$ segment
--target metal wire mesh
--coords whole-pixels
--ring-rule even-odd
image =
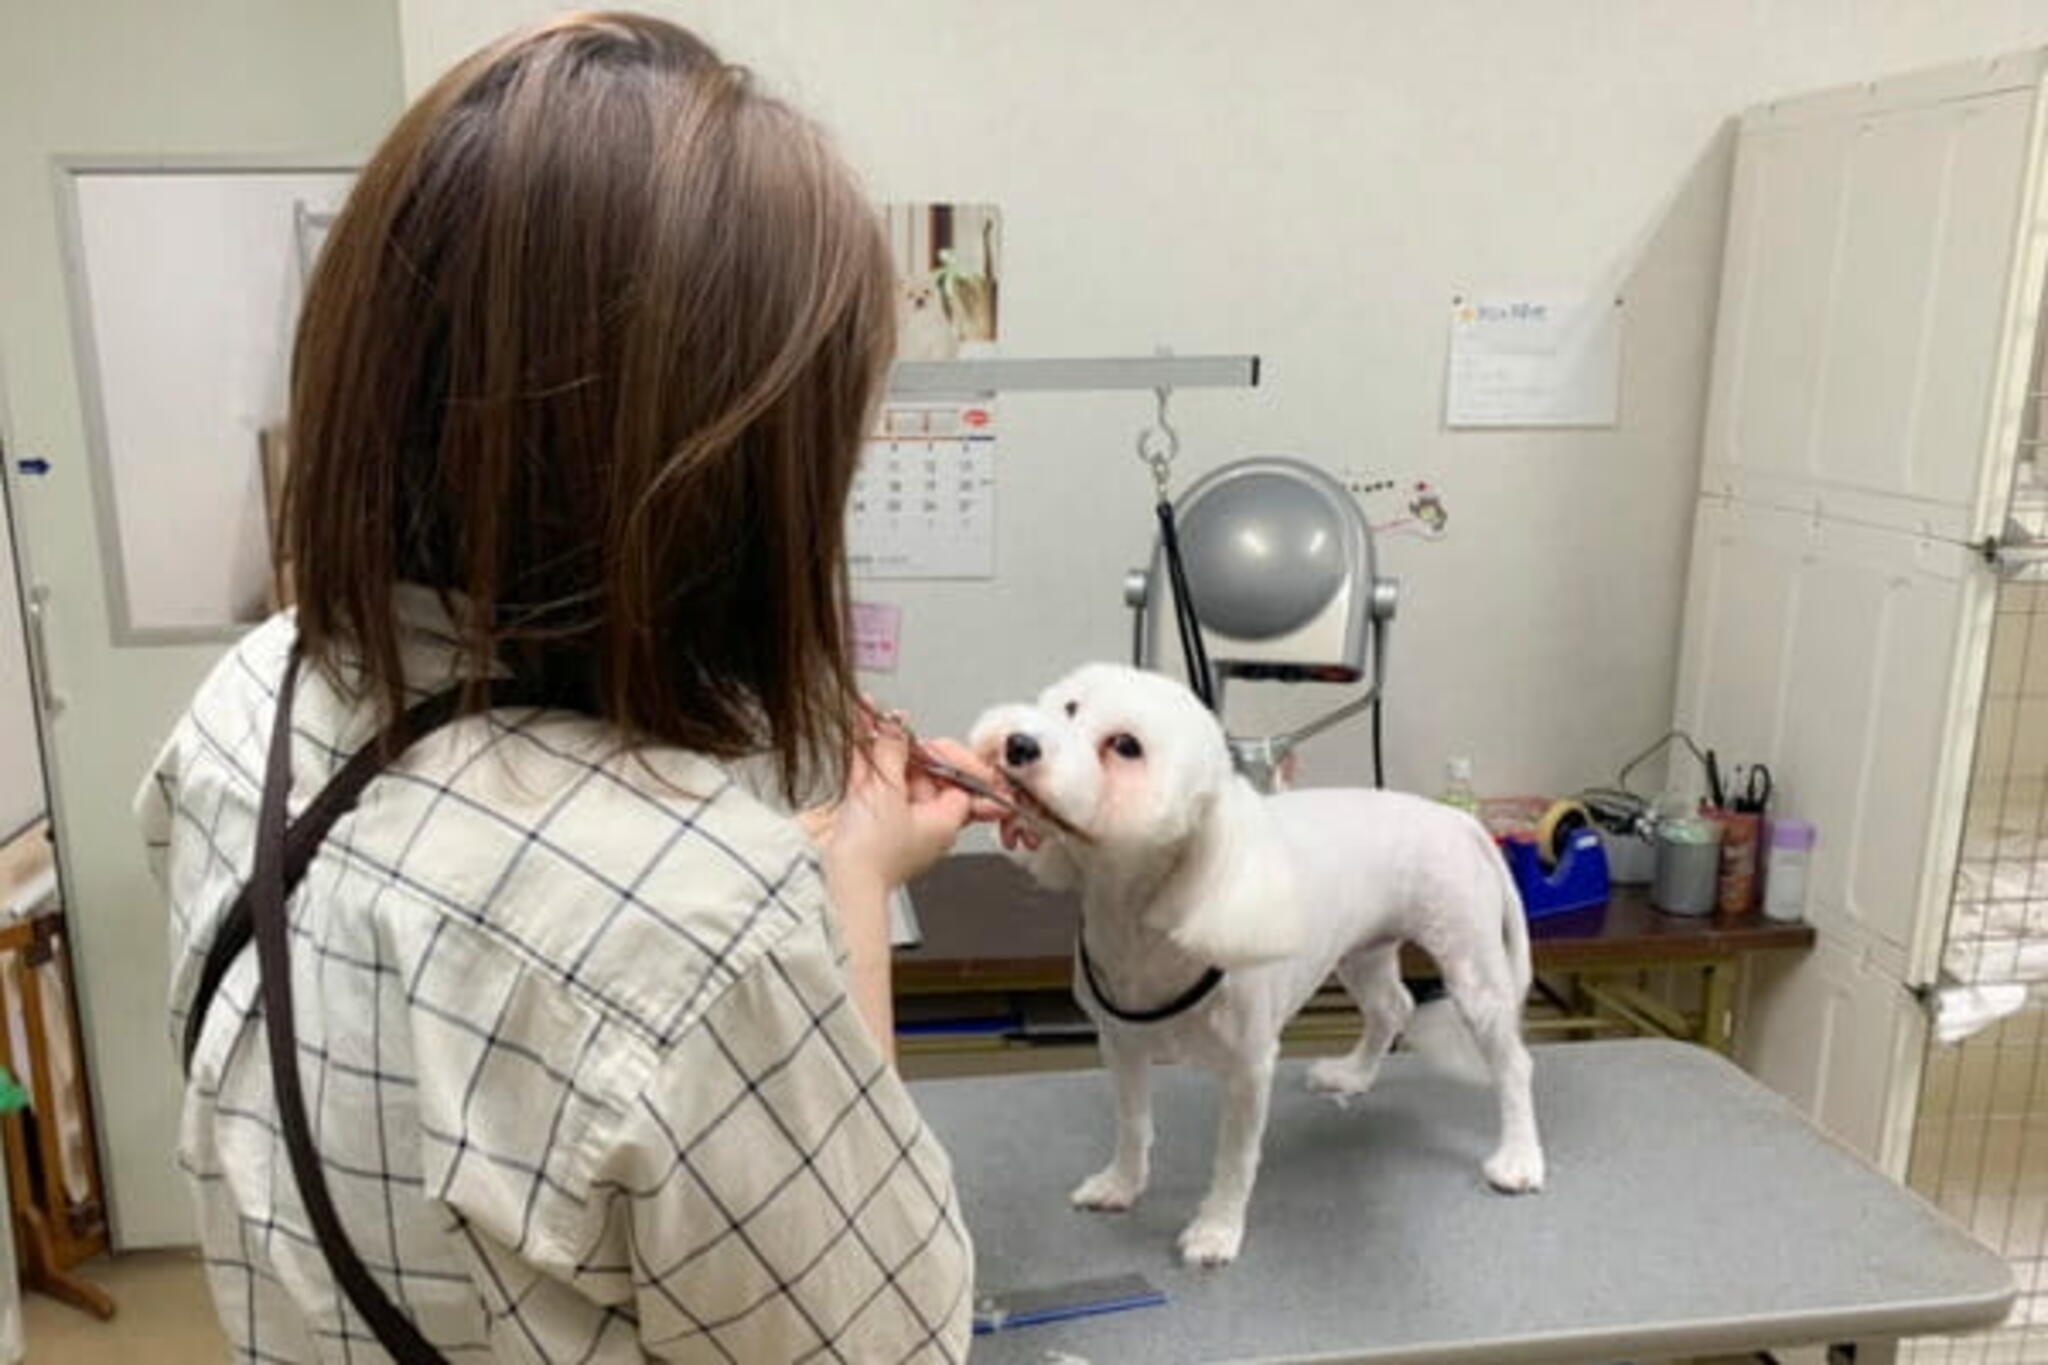
[[[2025,1009],[1960,1045],[1933,1045],[1925,1075],[1907,1182],[2007,1257],[2014,1268],[2022,1296],[2008,1320],[1997,1329],[1965,1338],[1933,1338],[1909,1343],[1902,1355],[1907,1361],[1961,1365],[2007,1365],[2048,1360],[2048,990],[2034,986]]]
[[[1930,1040],[1914,1129],[1907,1183],[2008,1257],[2019,1283],[2020,1301],[2001,1327],[1968,1337],[1925,1339],[1905,1344],[1903,1360],[1953,1365],[2048,1364],[2048,587],[2027,575],[2001,584],[1942,964],[1944,983],[1979,987],[1984,1007],[2018,1008],[1993,1026],[1954,1045]],[[2025,458],[2017,471],[2010,509],[2011,531],[2048,535],[2048,500],[2035,461]],[[2029,415],[2027,453],[2035,447],[2043,401],[2038,395]]]
[[[2016,581],[2001,585],[1975,758],[1942,961],[1943,976],[1956,983],[1990,985],[2048,982],[2048,586]]]

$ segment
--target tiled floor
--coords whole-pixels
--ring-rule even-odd
[[[226,1344],[216,1322],[199,1261],[192,1252],[164,1251],[132,1254],[88,1264],[81,1272],[114,1294],[119,1310],[112,1322],[102,1322],[38,1294],[25,1294],[23,1307],[26,1365],[218,1365],[226,1359]]]

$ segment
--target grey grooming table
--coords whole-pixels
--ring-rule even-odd
[[[1546,1192],[1513,1200],[1487,1191],[1477,1168],[1495,1136],[1492,1096],[1393,1056],[1372,1093],[1344,1110],[1306,1091],[1301,1063],[1281,1066],[1244,1251],[1234,1267],[1202,1273],[1180,1267],[1173,1242],[1204,1190],[1215,1120],[1215,1083],[1184,1068],[1160,1068],[1154,1081],[1158,1139],[1151,1190],[1132,1214],[1103,1216],[1068,1209],[1066,1191],[1108,1158],[1112,1121],[1108,1080],[1098,1072],[927,1082],[914,1087],[919,1105],[953,1157],[984,1290],[1024,1289],[1136,1270],[1169,1294],[1169,1305],[998,1333],[977,1341],[975,1365],[1077,1358],[1095,1365],[1231,1361],[1574,1362],[1652,1358],[1817,1343],[1861,1344],[1857,1360],[1885,1359],[1897,1338],[1986,1327],[2002,1319],[2015,1294],[2008,1265],[1917,1198],[1823,1137],[1782,1100],[1706,1049],[1658,1040],[1539,1047],[1535,1086],[1550,1168]]]

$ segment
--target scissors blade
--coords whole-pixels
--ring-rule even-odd
[[[1035,803],[1028,805],[973,774],[939,757],[929,749],[899,713],[883,711],[870,704],[866,709],[871,719],[902,734],[909,743],[911,762],[926,775],[998,806],[1010,815],[1029,824],[1041,832],[1057,832],[1084,842],[1092,842],[1089,836],[1050,810]]]
[[[968,772],[934,756],[920,747],[913,747],[912,758],[919,770],[937,780],[958,788],[971,795],[1002,807],[1007,811],[1029,818],[1031,813],[1027,811],[1012,797]]]
[[[920,770],[936,780],[944,782],[1001,807],[1005,812],[1043,832],[1057,832],[1084,842],[1092,842],[1091,837],[1052,811],[1036,804],[1028,805],[961,769],[914,745],[911,752],[913,761]]]

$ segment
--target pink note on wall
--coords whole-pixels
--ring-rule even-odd
[[[891,604],[854,602],[852,606],[855,663],[858,670],[880,673],[893,673],[897,667],[901,616],[900,608]]]

